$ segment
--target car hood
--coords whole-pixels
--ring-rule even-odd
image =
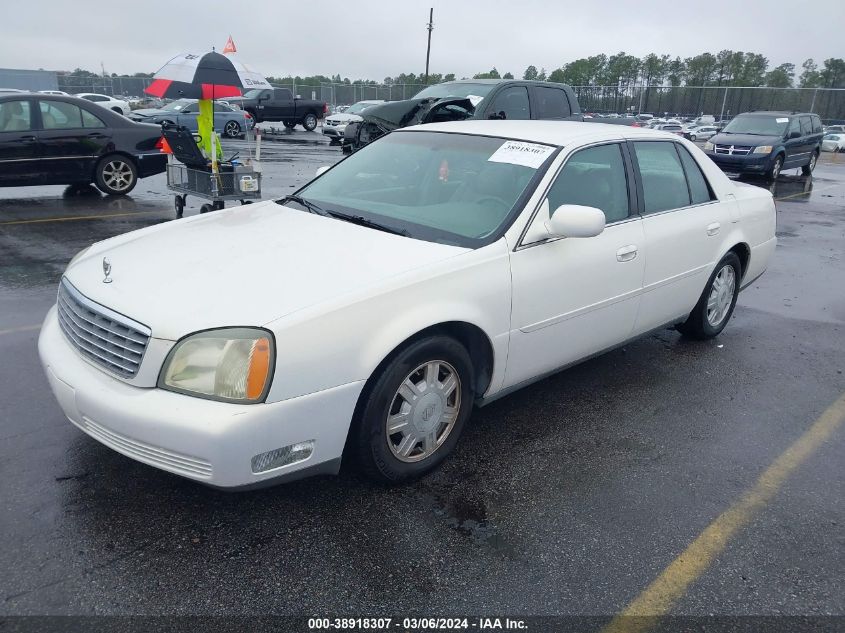
[[[719,144],[745,146],[778,145],[784,141],[781,136],[772,136],[726,133],[722,132],[717,134],[710,138],[710,142],[714,144]]]
[[[228,326],[259,326],[315,304],[378,285],[382,281],[463,253],[467,249],[412,239],[287,207],[268,201],[156,225],[96,244],[66,271],[67,278],[85,296],[150,327],[154,337],[173,340],[199,330]],[[103,283],[104,256],[111,265],[111,283]]]
[[[362,120],[362,116],[355,114],[351,114],[341,113],[339,114],[328,115],[326,118],[343,123],[358,122]]]
[[[460,105],[470,111],[475,110],[470,98],[448,98],[425,98],[391,102],[381,105],[373,106],[361,114],[362,119],[376,124],[387,131],[426,122],[426,116],[436,106],[454,104]]]
[[[139,109],[133,110],[130,114],[145,118],[159,115],[163,115],[172,114],[171,112],[163,109],[148,108],[146,109]]]

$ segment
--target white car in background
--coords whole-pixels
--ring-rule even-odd
[[[125,101],[106,95],[94,93],[77,93],[74,96],[88,100],[102,107],[104,107],[120,114],[127,115],[131,110],[129,104]]]
[[[59,96],[72,96],[68,93],[63,91],[57,90],[43,90],[38,93],[43,94]]]
[[[347,124],[351,122],[359,122],[363,120],[359,114],[372,106],[387,103],[383,100],[369,100],[365,101],[360,101],[350,106],[344,112],[331,114],[326,118],[322,129],[322,133],[330,138],[330,144],[336,144],[342,142]]]
[[[702,140],[707,140],[714,136],[718,133],[718,127],[711,125],[701,125],[703,126],[692,127],[683,131],[683,136],[691,141]]]
[[[823,138],[821,145],[821,151],[838,152],[845,152],[845,134],[828,133]]]
[[[406,127],[374,141],[285,198],[154,225],[97,243],[73,257],[60,281],[57,304],[48,312],[39,337],[39,354],[52,390],[68,419],[92,438],[133,459],[206,484],[224,488],[253,487],[318,473],[336,473],[343,455],[379,481],[400,482],[432,471],[452,452],[473,409],[579,361],[672,324],[693,339],[715,338],[730,320],[739,292],[764,272],[775,249],[775,206],[769,190],[731,181],[696,145],[675,135],[626,126],[557,121],[475,120]],[[195,263],[214,261],[213,269]]]

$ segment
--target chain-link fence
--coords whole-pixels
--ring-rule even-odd
[[[750,110],[791,110],[817,112],[825,122],[845,121],[845,89],[694,86],[575,86],[575,90],[582,110],[586,112],[611,113],[639,112],[663,115],[697,116],[703,114],[714,115],[717,119],[728,118]],[[291,89],[293,94],[326,102],[333,106],[353,103],[363,100],[401,100],[411,98],[424,88],[424,84],[396,84],[298,83],[294,80],[277,86]],[[144,77],[81,75],[56,72],[57,89],[70,93],[91,92],[130,97],[144,97],[144,90],[152,80]],[[26,71],[15,71],[15,85],[1,86],[37,90],[44,89],[42,73],[31,71],[31,82],[27,82]]]
[[[845,89],[744,87],[692,86],[669,87],[665,86],[642,86],[630,87],[608,86],[576,86],[575,90],[582,110],[586,112],[609,113],[639,112],[661,115],[697,116],[702,114],[713,115],[717,119],[730,118],[740,113],[755,110],[775,110],[816,112],[826,121],[836,121],[845,119]]]

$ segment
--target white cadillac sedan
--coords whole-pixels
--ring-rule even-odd
[[[70,421],[96,440],[138,461],[220,488],[250,487],[318,473],[336,473],[344,456],[377,479],[399,482],[430,472],[453,451],[472,409],[567,366],[656,329],[674,325],[687,336],[704,339],[718,335],[730,319],[739,291],[763,273],[775,248],[775,206],[768,190],[731,182],[695,145],[673,134],[599,123],[479,120],[408,127],[392,133],[345,159],[287,198],[156,225],[95,244],[73,258],[60,283],[57,304],[47,315],[39,340],[40,355],[55,396]]]

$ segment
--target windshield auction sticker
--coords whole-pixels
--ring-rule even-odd
[[[488,160],[490,162],[506,163],[525,166],[536,169],[540,167],[549,155],[553,153],[556,148],[545,145],[516,141],[506,141],[496,152],[492,154]]]

